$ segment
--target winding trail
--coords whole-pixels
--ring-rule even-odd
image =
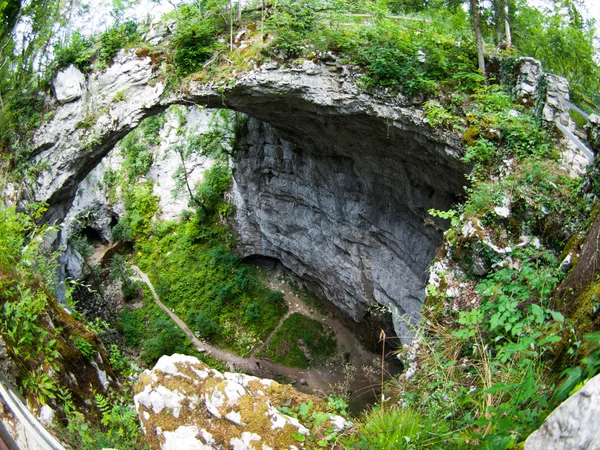
[[[373,400],[377,387],[368,370],[361,370],[366,367],[373,367],[373,360],[378,356],[366,350],[353,334],[338,321],[331,317],[326,316],[312,309],[293,293],[287,284],[272,275],[269,281],[269,288],[283,292],[289,310],[262,345],[248,357],[243,357],[199,339],[194,334],[184,322],[161,301],[148,277],[139,267],[132,265],[136,279],[145,283],[149,288],[157,305],[166,312],[191,341],[199,352],[205,352],[227,364],[230,371],[245,371],[261,378],[274,378],[276,374],[285,375],[301,392],[324,395],[341,386],[353,394],[352,401],[360,408]],[[280,365],[263,358],[259,358],[253,355],[267,345],[273,335],[293,312],[299,312],[322,323],[327,328],[334,333],[337,341],[337,350],[329,365],[317,368],[301,369]],[[357,369],[352,376],[348,376],[343,369],[345,364]],[[303,379],[305,384],[300,383]]]

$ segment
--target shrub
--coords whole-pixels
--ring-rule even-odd
[[[198,336],[204,338],[208,338],[215,334],[219,331],[219,327],[216,322],[208,317],[202,312],[198,313],[199,314],[192,315],[190,322],[193,328]]]
[[[144,341],[141,358],[144,363],[149,366],[153,365],[161,356],[175,353],[185,346],[182,344],[188,340],[181,330],[174,325],[169,319],[156,319],[151,323],[149,328],[152,336]]]
[[[125,242],[133,242],[134,238],[133,230],[130,222],[127,217],[122,217],[118,222],[111,230],[111,238],[113,241],[117,241],[121,240]]]
[[[214,19],[206,16],[197,5],[184,5],[177,10],[176,17],[177,22],[175,34],[172,39],[172,45],[175,51],[173,60],[176,67],[177,74],[181,76],[187,75],[201,68],[204,62],[212,55],[216,48],[216,43],[215,34],[217,30]]]
[[[260,304],[256,302],[253,302],[248,305],[245,312],[246,318],[250,321],[255,321],[259,319],[261,314],[261,311]]]
[[[95,352],[94,347],[91,343],[79,336],[75,337],[71,337],[72,341],[75,346],[81,353],[84,357],[90,361],[94,359]]]
[[[99,58],[102,62],[107,63],[111,61],[120,49],[135,42],[139,39],[139,35],[137,31],[138,25],[136,21],[130,20],[120,24],[116,24],[100,35],[99,40],[100,44],[99,54]]]
[[[66,67],[72,64],[79,68],[80,70],[84,70],[90,63],[95,54],[94,41],[86,38],[76,31],[72,35],[70,44],[65,45],[58,43],[54,50],[55,60],[55,64],[58,69]]]
[[[141,310],[125,308],[120,314],[117,327],[123,336],[126,345],[132,348],[137,348],[141,345],[146,325]]]

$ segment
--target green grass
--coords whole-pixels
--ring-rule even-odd
[[[270,358],[275,362],[283,365],[302,368],[308,368],[310,364],[308,356],[315,362],[323,362],[334,354],[337,344],[335,338],[327,333],[322,324],[299,313],[293,313],[285,321],[281,327],[273,336],[269,344],[267,351]],[[302,347],[307,351],[308,355],[306,355]]]
[[[152,236],[138,242],[136,258],[141,268],[148,273],[161,300],[185,321],[192,330],[212,342],[245,356],[270,334],[287,309],[282,297],[270,291],[259,281],[254,269],[242,264],[239,258],[229,251],[226,244],[231,238],[227,230],[216,226],[208,226],[199,222],[196,217],[176,223],[166,222],[154,227]]]

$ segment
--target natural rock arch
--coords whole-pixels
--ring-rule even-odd
[[[52,119],[42,126],[34,136],[35,155],[31,161],[43,167],[31,194],[34,200],[49,203],[48,221],[64,219],[79,183],[113,146],[145,118],[158,113],[175,104],[193,104],[234,109],[250,116],[236,160],[234,197],[241,251],[245,255],[259,254],[279,259],[285,266],[318,286],[320,291],[357,321],[363,318],[370,304],[386,305],[393,312],[395,329],[401,340],[408,340],[411,333],[403,318],[416,319],[420,310],[427,266],[441,241],[441,232],[426,223],[428,208],[448,209],[462,188],[467,165],[460,161],[461,145],[457,138],[429,127],[421,110],[402,97],[392,98],[365,94],[357,88],[352,71],[345,67],[336,73],[309,61],[292,69],[262,68],[218,85],[190,81],[177,91],[166,92],[148,57],[137,58],[133,51],[121,53],[110,68],[90,75],[72,102],[57,106]]]

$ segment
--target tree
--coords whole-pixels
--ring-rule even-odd
[[[597,97],[600,75],[600,68],[595,61],[596,53],[595,45],[596,29],[593,21],[584,21],[578,10],[577,4],[571,0],[555,0],[551,8],[543,11],[521,4],[513,22],[515,44],[522,53],[532,56],[542,61],[546,71],[562,75],[570,81],[572,91],[583,93],[589,97]]]
[[[486,76],[485,63],[483,44],[483,40],[481,28],[481,18],[479,4],[479,0],[470,0],[470,5],[473,28],[475,34],[478,52],[478,66],[480,71],[484,77]]]
[[[229,110],[223,109],[216,112],[211,120],[208,130],[203,133],[194,133],[190,136],[185,144],[173,146],[170,150],[176,153],[180,161],[180,165],[176,172],[175,177],[179,188],[185,186],[185,187],[192,203],[197,207],[204,209],[205,203],[201,193],[194,193],[194,190],[190,183],[190,176],[197,166],[190,166],[189,162],[191,155],[198,155],[204,158],[210,158],[222,162],[228,162],[229,158],[233,156],[236,132],[239,121],[238,113]]]
[[[512,37],[510,21],[510,4],[509,0],[492,0],[492,7],[495,23],[497,38],[497,45],[502,48],[508,48],[512,46]]]

